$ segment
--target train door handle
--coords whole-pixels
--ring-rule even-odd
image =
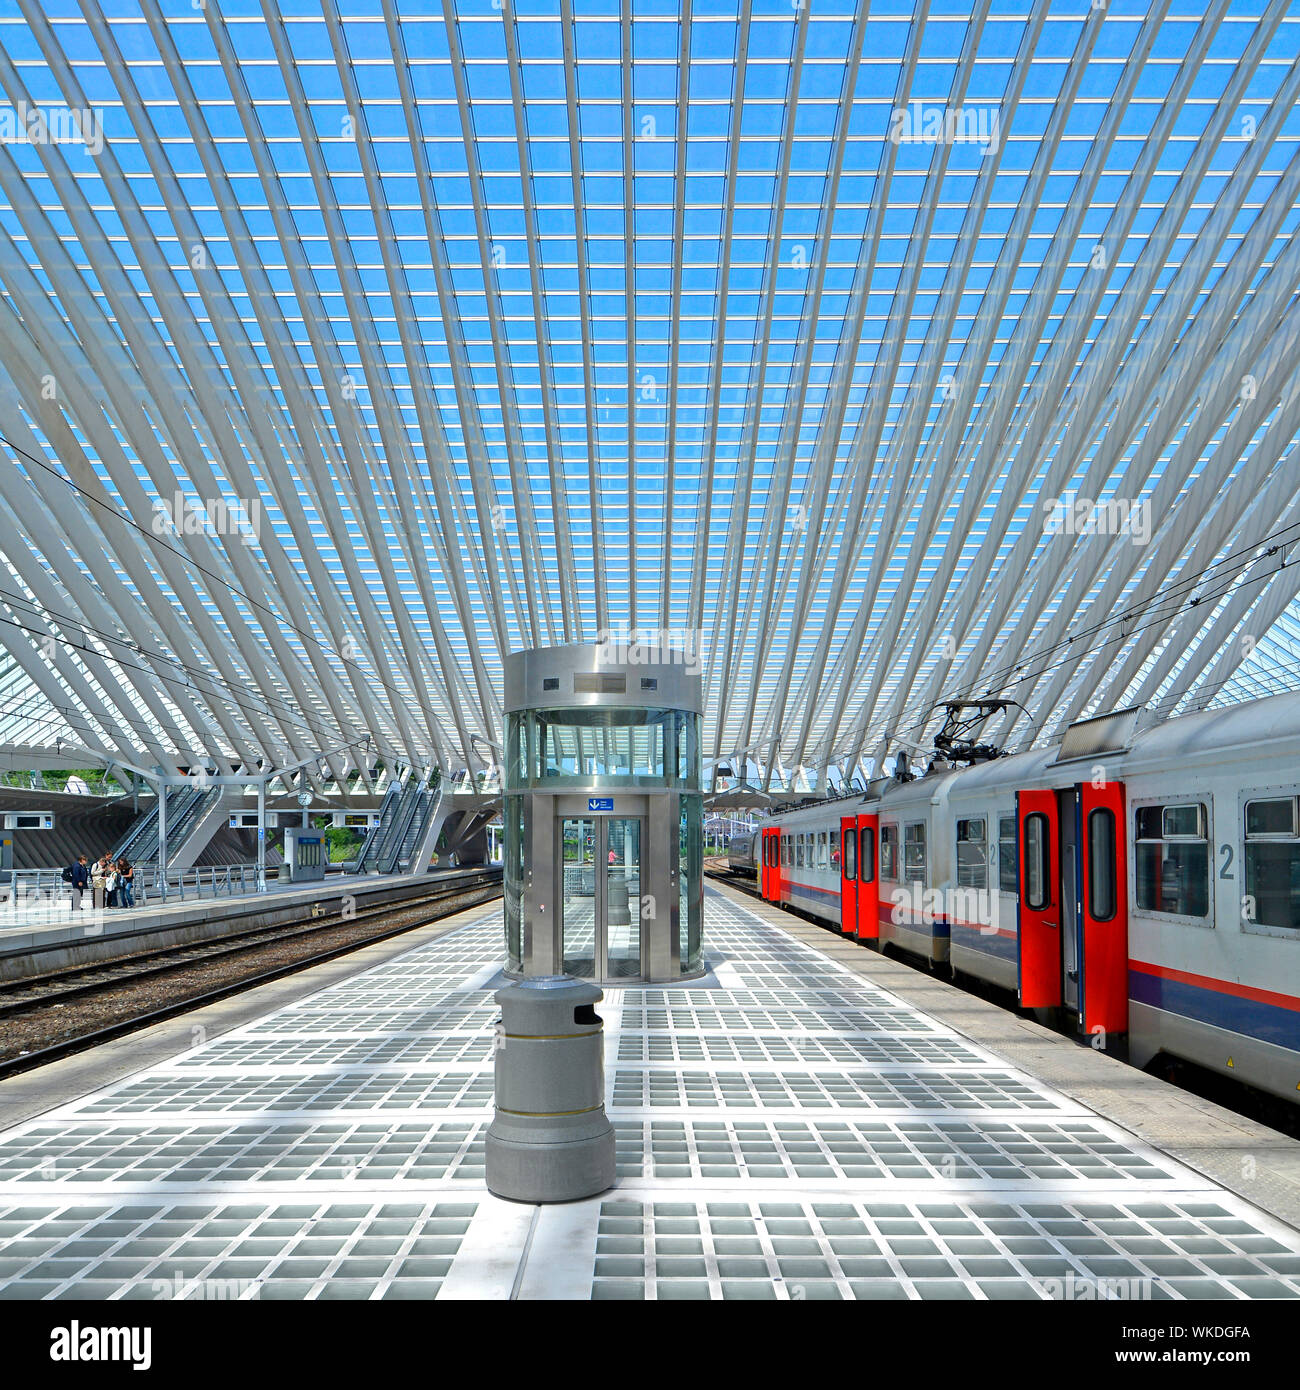
[[[1054,921],[1044,921],[1043,925],[1053,928],[1058,928],[1059,924]]]

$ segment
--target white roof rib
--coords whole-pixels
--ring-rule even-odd
[[[872,6],[865,0],[508,0],[327,0],[312,14],[251,0],[194,8],[185,0],[17,0],[0,17],[0,711],[0,743],[70,742],[172,771],[198,758],[286,763],[367,735],[387,765],[477,767],[501,740],[502,653],[637,628],[698,634],[706,665],[706,760],[745,765],[763,782],[843,776],[933,732],[938,700],[1001,694],[1020,702],[1003,729],[1012,748],[1050,742],[1071,720],[1136,703],[1170,714],[1295,689],[1300,675],[1300,306],[1300,17],[1283,1],[1175,0],[1069,8],[1028,0]],[[351,764],[336,753],[321,785]]]

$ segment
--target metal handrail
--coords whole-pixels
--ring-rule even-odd
[[[357,872],[366,872],[372,859],[377,858],[381,847],[380,843],[387,827],[387,819],[403,791],[402,783],[392,782],[387,788],[376,820],[367,833],[357,856]]]
[[[196,821],[220,794],[220,788],[195,786],[182,788],[168,798],[168,840],[173,849],[180,847]],[[154,807],[129,830],[127,837],[113,850],[113,857],[149,861],[158,850],[158,806],[155,802]]]
[[[421,810],[427,810],[427,803],[431,801],[423,784],[417,784],[411,796],[400,803],[394,819],[389,843],[380,851],[379,866],[381,873],[390,873],[395,871],[411,831],[412,824],[421,818]]]
[[[167,871],[166,876],[169,900],[174,892],[180,899],[245,895],[256,891],[258,866],[253,861],[234,864],[203,866]],[[0,879],[0,903],[16,913],[20,904],[44,907],[52,912],[67,911],[71,903],[71,887],[62,880],[62,868],[14,870]],[[133,905],[137,908],[144,906],[152,897],[161,896],[161,877],[154,863],[134,864]],[[85,899],[91,899],[90,888],[85,891]]]
[[[97,796],[107,798],[119,798],[128,794],[116,780],[103,774],[86,777],[78,775],[78,780],[85,784],[86,791],[76,790],[68,793],[69,777],[65,774],[56,775],[46,772],[13,770],[0,773],[0,787],[45,793]]]

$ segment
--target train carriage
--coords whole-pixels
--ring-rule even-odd
[[[841,921],[841,829],[839,819],[827,804],[784,813],[769,832],[773,840],[775,861],[770,890],[766,895],[770,900],[803,910],[827,924],[838,928]]]
[[[728,868],[729,872],[754,879],[756,873],[755,846],[758,835],[754,833],[740,833],[732,836],[728,846]]]
[[[947,822],[947,800],[957,775],[949,772],[898,785],[875,804],[879,825],[878,871],[879,875],[878,914],[880,943],[913,953],[935,966],[949,960],[950,928],[948,895],[944,892],[952,874],[952,853],[942,828]]]
[[[1283,695],[1140,727],[1141,711],[1131,710],[1071,725],[1058,746],[954,769],[940,764],[915,781],[879,779],[866,794],[774,815],[760,830],[759,891],[867,944],[896,949],[1011,990],[1026,1009],[1057,1011],[1105,1047],[1122,1034],[1137,1066],[1162,1057],[1191,1061],[1288,1099],[1300,1102],[1300,695]]]

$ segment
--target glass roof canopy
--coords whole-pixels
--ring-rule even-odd
[[[1243,3],[758,3],[619,0],[308,0],[287,4],[6,0],[0,7],[0,542],[10,572],[0,586],[0,742],[70,742],[173,769],[203,757],[283,763],[370,733],[387,761],[479,767],[499,741],[501,652],[637,629],[697,634],[706,669],[706,757],[776,772],[878,763],[895,738],[923,744],[936,700],[993,693],[1018,700],[1009,747],[1054,738],[1071,719],[1137,702],[1166,713],[1294,686],[1300,567],[1283,563],[1300,530],[1298,376],[1300,5]]]

